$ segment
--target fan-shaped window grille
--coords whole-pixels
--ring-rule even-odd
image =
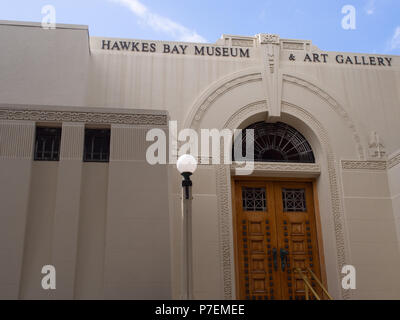
[[[300,163],[315,163],[315,158],[311,146],[301,133],[292,127],[286,124],[280,122],[274,123],[258,122],[244,129],[242,133],[242,146],[236,138],[235,145],[238,151],[242,150],[242,157],[235,159],[235,148],[233,151],[233,159],[239,161],[252,161],[252,159],[246,155],[246,130],[253,129],[254,131],[254,162],[277,162]]]

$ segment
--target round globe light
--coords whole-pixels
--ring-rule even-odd
[[[197,167],[197,160],[191,155],[186,154],[179,157],[179,158],[177,162],[177,168],[180,173],[189,173],[193,174],[196,171]]]

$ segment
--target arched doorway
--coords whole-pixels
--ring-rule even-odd
[[[306,274],[309,267],[320,279],[321,275],[320,251],[317,232],[317,224],[313,183],[312,179],[284,179],[255,177],[234,177],[233,195],[234,199],[234,220],[237,284],[237,298],[251,300],[300,300],[305,299],[305,286],[299,275],[293,271],[297,268],[301,268]],[[234,148],[242,147],[242,158],[235,160],[245,160],[246,130],[254,130],[254,162],[308,163],[315,163],[315,158],[311,146],[302,134],[294,128],[282,122],[274,123],[257,122],[243,130],[243,141],[235,141]]]
[[[350,293],[341,287],[341,271],[343,266],[349,263],[349,247],[347,241],[341,182],[337,156],[338,148],[345,148],[356,158],[363,159],[364,152],[362,139],[356,125],[341,103],[324,88],[315,85],[316,80],[303,74],[284,74],[283,75],[283,86],[289,90],[300,90],[294,95],[283,94],[280,121],[298,129],[312,146],[316,163],[297,163],[261,162],[255,163],[253,176],[264,177],[306,178],[313,184],[316,213],[321,222],[318,228],[319,245],[320,255],[322,270],[322,279],[324,284],[335,299],[350,299]],[[268,113],[268,104],[266,100],[264,84],[259,66],[232,73],[220,79],[204,91],[194,103],[190,112],[186,118],[184,127],[199,130],[203,128],[234,129],[243,129],[252,124],[265,120]],[[238,169],[243,167],[235,162],[233,165],[215,165],[218,230],[218,247],[220,274],[220,298],[229,300],[239,298],[239,280],[235,272],[237,264],[235,245],[236,241],[234,197],[235,180]],[[350,139],[337,141],[335,134],[338,130],[345,132]],[[298,93],[308,97],[306,101],[297,101]],[[326,122],[325,117],[336,121]],[[210,286],[217,282],[210,280]],[[320,116],[323,109],[324,118]]]

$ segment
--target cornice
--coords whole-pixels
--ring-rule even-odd
[[[164,126],[168,125],[168,117],[166,113],[162,112],[161,114],[127,110],[126,112],[122,112],[119,109],[114,112],[109,109],[105,111],[98,111],[100,108],[94,108],[93,111],[89,111],[53,110],[46,108],[41,109],[25,107],[27,108],[16,108],[12,107],[0,107],[0,120],[21,120],[32,121],[55,122],[79,122],[101,124],[116,124],[139,125],[155,125]],[[84,108],[87,110],[91,108]]]

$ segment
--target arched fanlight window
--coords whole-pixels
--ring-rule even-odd
[[[254,162],[277,162],[300,163],[315,163],[315,158],[311,146],[302,134],[292,127],[286,124],[280,122],[276,123],[259,122],[251,125],[242,131],[242,141],[237,141],[240,139],[236,139],[235,146],[239,152],[242,150],[242,158],[235,159],[235,149],[233,149],[233,160],[242,160],[252,161],[246,154],[246,130],[254,129]]]

